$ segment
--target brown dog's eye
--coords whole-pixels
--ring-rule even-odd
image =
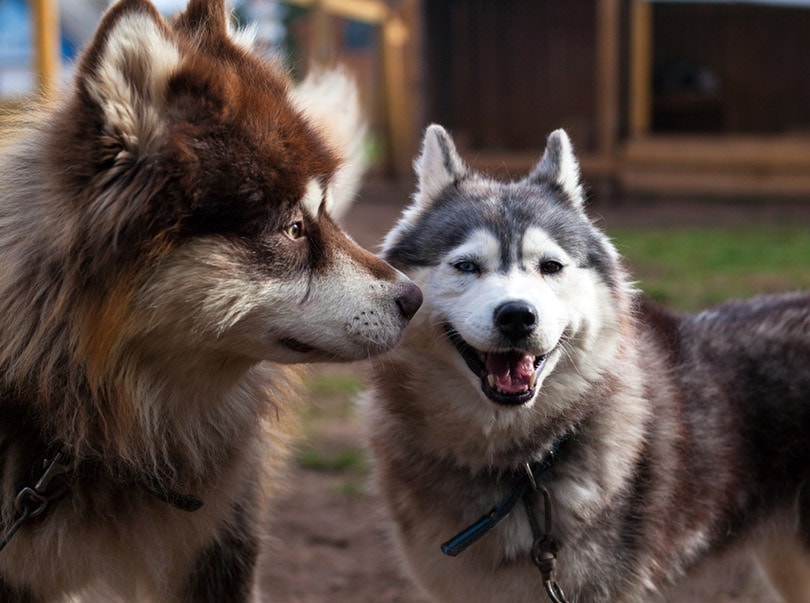
[[[301,238],[304,234],[304,227],[302,221],[297,221],[285,227],[283,231],[286,236],[293,240]]]

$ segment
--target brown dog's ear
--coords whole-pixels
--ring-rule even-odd
[[[190,0],[185,11],[176,17],[173,22],[176,28],[188,34],[194,34],[204,36],[223,37],[228,34],[228,17],[224,0]]]
[[[231,20],[224,0],[190,0],[186,10],[174,17],[171,22],[176,32],[191,40],[193,44],[206,47],[216,55],[231,44],[222,44],[228,41],[241,50],[250,52],[254,49],[257,32],[256,24],[242,28],[237,28]]]
[[[118,149],[123,156],[138,157],[146,153],[163,135],[160,115],[165,109],[165,101],[168,82],[178,70],[182,60],[182,53],[174,34],[152,4],[146,0],[122,0],[110,8],[104,16],[93,39],[87,49],[77,72],[77,86],[84,102],[89,102],[91,111],[96,114],[101,125],[101,135],[108,141],[103,146],[110,149]]]

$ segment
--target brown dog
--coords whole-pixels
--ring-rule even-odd
[[[285,460],[296,372],[284,365],[321,360],[354,361],[393,347],[422,300],[419,290],[402,275],[347,239],[328,212],[350,196],[358,172],[351,133],[360,132],[352,85],[341,74],[323,74],[295,90],[282,71],[254,56],[228,27],[223,1],[192,0],[184,13],[167,23],[146,0],[122,0],[107,12],[78,66],[73,86],[59,107],[39,113],[6,142],[0,166],[0,504],[0,601],[42,601],[93,589],[135,599],[166,601],[244,601],[251,596],[262,506]]]

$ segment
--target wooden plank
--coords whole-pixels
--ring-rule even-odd
[[[810,176],[801,174],[785,175],[761,174],[748,172],[730,173],[698,173],[668,170],[664,171],[640,171],[628,170],[619,175],[619,183],[625,192],[636,192],[657,193],[669,195],[685,194],[694,195],[707,195],[711,194],[740,196],[755,195],[786,195],[806,198],[810,193]]]
[[[630,79],[629,102],[629,134],[631,139],[637,139],[645,136],[649,133],[651,122],[652,100],[652,84],[651,79],[653,42],[652,21],[652,3],[646,0],[631,0],[630,11]]]
[[[308,8],[320,8],[330,15],[369,24],[381,24],[388,18],[390,13],[385,3],[378,0],[282,0],[287,4]]]
[[[697,170],[709,170],[741,168],[756,170],[786,171],[804,170],[810,173],[810,136],[726,136],[684,137],[659,135],[642,140],[628,141],[623,150],[623,163],[639,166],[670,166],[674,168],[684,166]]]
[[[34,60],[38,91],[39,95],[45,100],[53,99],[56,94],[60,68],[60,37],[58,3],[54,0],[31,0],[30,5],[32,10],[33,28],[33,34],[35,47]]]
[[[619,181],[625,190],[677,194],[763,195],[769,194],[810,196],[810,136],[768,136],[685,137],[671,136],[658,136],[627,142],[620,157]]]
[[[385,90],[387,127],[386,128],[389,159],[388,171],[390,175],[402,176],[409,172],[412,152],[411,142],[413,126],[411,125],[412,107],[410,103],[410,92],[408,88],[406,45],[408,41],[408,27],[398,15],[386,20],[382,27],[383,73]]]
[[[335,55],[332,32],[332,25],[330,16],[324,8],[324,4],[323,0],[314,0],[311,12],[312,26],[312,55],[316,63],[320,65],[329,65],[333,63]]]
[[[618,141],[620,102],[620,44],[620,0],[598,0],[596,8],[596,45],[595,62],[596,92],[595,109],[596,151],[609,158],[615,151]]]

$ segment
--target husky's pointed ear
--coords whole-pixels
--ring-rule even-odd
[[[564,130],[558,129],[549,135],[545,151],[541,159],[529,175],[528,180],[537,183],[550,183],[559,187],[563,192],[573,207],[580,208],[584,202],[584,195],[580,180],[580,174],[579,165],[569,138]]]
[[[460,157],[451,137],[444,128],[436,124],[432,124],[427,129],[423,139],[420,154],[414,163],[415,170],[418,181],[418,188],[417,203],[420,199],[426,202],[432,199],[446,187],[463,178],[467,174],[467,169]]]
[[[105,14],[93,40],[84,55],[78,71],[77,84],[83,102],[90,102],[101,123],[102,135],[110,142],[103,144],[104,148],[117,153],[115,160],[117,165],[121,153],[136,157],[148,151],[163,136],[160,114],[164,109],[168,81],[177,70],[181,61],[181,52],[170,29],[151,3],[146,0],[123,0],[109,9]]]
[[[392,261],[391,252],[399,243],[402,238],[416,223],[421,215],[428,211],[434,202],[447,187],[456,183],[468,175],[468,169],[461,159],[451,137],[445,129],[436,123],[427,128],[421,144],[421,152],[414,162],[418,183],[412,202],[404,211],[394,227],[386,236],[383,242],[381,251],[385,260]]]

